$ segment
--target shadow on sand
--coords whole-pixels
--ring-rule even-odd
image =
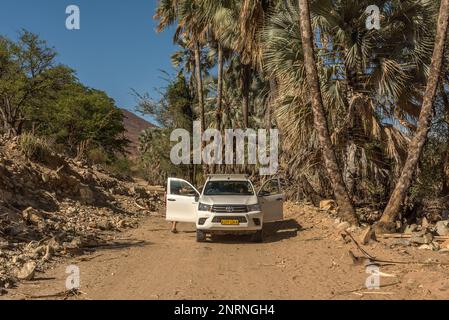
[[[291,220],[277,221],[279,222],[266,223],[264,226],[264,239],[263,243],[272,243],[295,237],[296,237],[299,231],[303,230],[296,220],[290,219]],[[252,235],[234,235],[230,234],[228,235],[214,235],[212,240],[217,243],[228,244],[244,244],[252,242]]]

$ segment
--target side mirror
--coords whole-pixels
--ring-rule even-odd
[[[195,196],[195,202],[199,202],[199,196],[197,193]]]

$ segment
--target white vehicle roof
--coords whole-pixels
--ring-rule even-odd
[[[208,181],[222,181],[226,180],[235,181],[248,181],[248,176],[244,174],[212,174],[208,176]]]

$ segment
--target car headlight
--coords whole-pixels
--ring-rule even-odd
[[[199,211],[206,211],[210,212],[212,210],[212,206],[210,205],[205,204],[203,203],[199,203],[198,210]]]
[[[261,211],[261,208],[260,204],[255,204],[253,205],[249,205],[247,206],[248,212]]]

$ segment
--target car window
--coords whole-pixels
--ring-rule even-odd
[[[197,194],[194,188],[184,181],[174,180],[173,179],[170,183],[170,191],[172,195],[189,196],[196,196]]]
[[[266,196],[270,195],[274,195],[279,194],[281,193],[279,189],[279,184],[277,179],[273,180],[271,180],[266,183],[261,190],[261,192],[260,193]]]
[[[206,185],[204,189],[204,195],[208,196],[227,195],[242,195],[247,196],[254,195],[254,191],[252,185],[247,181],[209,181]]]

